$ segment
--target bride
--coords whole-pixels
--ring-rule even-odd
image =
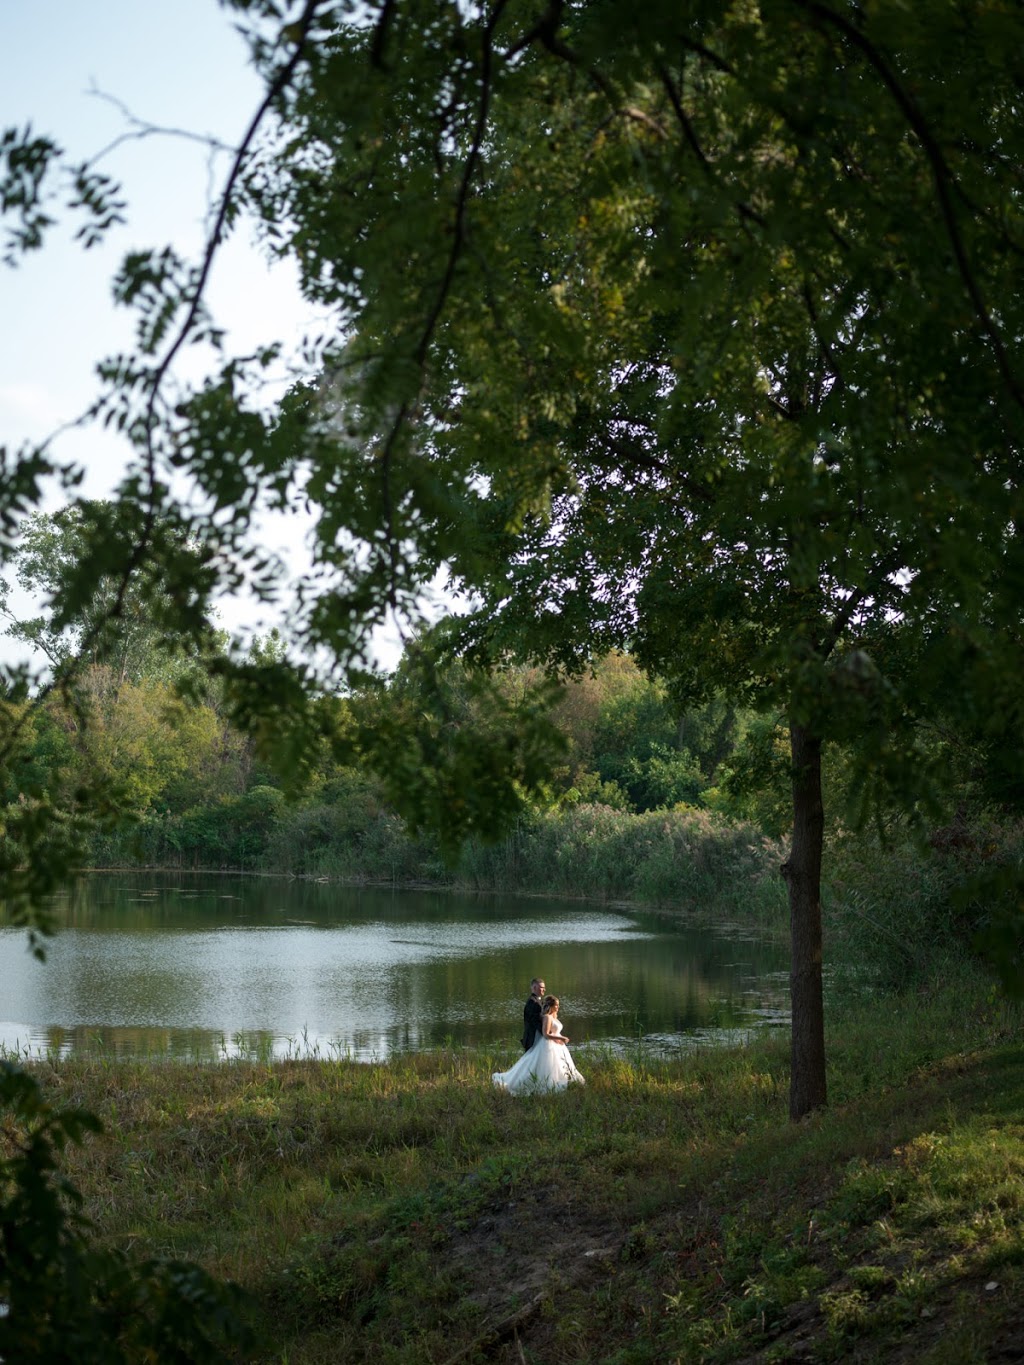
[[[496,1087],[513,1094],[543,1090],[563,1090],[571,1083],[586,1084],[573,1061],[568,1046],[569,1038],[563,1034],[558,1014],[560,1002],[556,996],[546,995],[542,1003],[541,1029],[532,1046],[508,1071],[492,1073],[492,1081]]]

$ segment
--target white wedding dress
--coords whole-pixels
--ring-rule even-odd
[[[533,1045],[508,1071],[492,1073],[492,1081],[496,1087],[515,1094],[564,1089],[571,1083],[585,1084],[585,1080],[574,1064],[568,1046],[538,1034]],[[556,1017],[551,1024],[551,1030],[556,1036],[562,1033],[562,1023]]]

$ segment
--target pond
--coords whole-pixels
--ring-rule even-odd
[[[743,1036],[752,1029],[788,1023],[788,958],[786,948],[739,927],[563,901],[357,888],[281,878],[138,873],[87,875],[53,905],[59,932],[46,942],[46,963],[33,959],[24,930],[0,924],[0,1047],[20,1055],[90,1053],[210,1060],[232,1057],[336,1056],[366,1061],[442,1045],[492,1045],[506,1065],[518,1054],[523,1005],[532,976],[541,975],[562,1001],[561,1015],[575,1051],[595,1048],[666,1051]]]

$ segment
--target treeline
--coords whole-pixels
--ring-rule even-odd
[[[730,859],[741,849],[768,848],[785,829],[787,775],[782,734],[767,720],[718,700],[678,715],[664,687],[646,677],[626,654],[609,654],[589,675],[565,683],[551,699],[547,714],[560,743],[542,790],[525,796],[506,834],[493,844],[472,839],[457,861],[444,858],[438,840],[426,830],[412,835],[387,798],[386,783],[367,765],[338,762],[326,738],[300,774],[283,779],[261,755],[258,740],[234,727],[212,680],[200,686],[161,676],[121,677],[107,665],[92,665],[77,708],[56,697],[27,714],[19,763],[8,772],[4,801],[10,805],[45,777],[52,792],[55,769],[68,805],[82,776],[106,783],[117,818],[98,824],[90,840],[89,865],[155,864],[193,868],[272,871],[373,881],[434,881],[670,902],[684,899],[685,868],[671,855],[659,872],[611,847],[632,829],[639,848],[657,843],[651,831],[671,829],[681,845],[719,838]],[[371,704],[378,716],[410,706],[409,679],[402,669],[368,697],[331,698],[333,731],[344,730],[348,716]],[[448,730],[472,733],[486,725],[485,702],[460,685],[455,665],[447,678]],[[509,708],[538,681],[528,670],[509,668],[498,685]]]
[[[377,723],[421,704],[408,666],[362,695],[323,699],[331,720],[312,758],[285,782],[262,755],[258,739],[234,725],[216,682],[194,668],[172,675],[153,666],[133,678],[105,664],[92,665],[74,706],[57,694],[24,712],[18,759],[5,773],[2,806],[9,814],[41,788],[71,809],[78,784],[106,787],[110,799],[88,834],[85,862],[93,868],[149,866],[279,873],[369,883],[414,884],[511,894],[540,894],[690,908],[782,921],[786,900],[779,868],[785,857],[790,781],[785,730],[775,719],[716,698],[699,707],[678,708],[664,685],[642,673],[628,655],[611,652],[588,673],[547,694],[546,715],[557,742],[544,786],[524,794],[498,839],[466,838],[454,857],[435,831],[400,818],[378,769],[340,758],[330,736],[345,732],[369,706]],[[832,961],[866,963],[873,976],[899,985],[943,957],[974,950],[981,935],[1000,933],[999,907],[1021,854],[1019,823],[985,788],[983,763],[966,739],[935,728],[928,736],[944,783],[929,820],[901,814],[857,826],[857,768],[838,747],[828,757],[831,806],[827,917],[833,940]],[[486,728],[488,705],[454,664],[444,680],[445,721],[434,748]],[[495,683],[502,705],[513,711],[539,684],[529,669],[509,668]],[[263,661],[278,647],[272,639],[256,646]],[[430,762],[420,751],[408,761]]]

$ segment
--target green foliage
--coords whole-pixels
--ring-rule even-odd
[[[778,837],[787,832],[792,822],[792,764],[787,733],[773,716],[760,716],[751,721],[738,748],[725,761],[718,791],[712,805],[733,817],[750,820],[769,834]]]
[[[0,807],[0,887],[8,922],[28,928],[32,950],[41,959],[44,955],[39,934],[48,934],[53,926],[47,908],[69,879],[71,870],[85,865],[90,841],[97,830],[116,821],[115,795],[99,774],[84,774],[70,789],[64,780],[69,758],[52,729],[44,724],[37,729],[25,708],[9,708],[0,702],[0,735],[6,732],[7,750],[11,757],[6,801]],[[33,738],[40,738],[40,748],[34,751],[30,746]]]
[[[422,645],[408,652],[387,693],[366,692],[352,704],[356,728],[353,747],[364,763],[375,770],[390,805],[400,813],[414,834],[428,829],[436,834],[443,858],[453,863],[468,836],[497,837],[546,790],[552,766],[564,749],[564,740],[550,718],[554,687],[543,678],[510,695],[487,672],[444,661],[444,655]]]
[[[885,644],[894,621],[913,634],[934,676],[949,676],[965,647],[993,658],[994,671],[966,670],[966,691],[983,699],[1012,674],[989,650],[1018,598],[1019,554],[998,529],[1014,518],[1006,451],[1016,447],[1022,395],[1012,345],[1018,264],[1014,101],[1016,12],[985,6],[920,6],[912,24],[895,3],[853,17],[786,3],[764,13],[699,6],[687,12],[684,42],[666,64],[665,39],[678,20],[668,5],[560,7],[549,25],[519,2],[488,18],[454,5],[389,4],[370,25],[331,10],[285,31],[286,66],[265,37],[277,7],[248,3],[255,53],[278,88],[281,125],[251,158],[223,214],[254,210],[273,252],[296,257],[308,297],[335,309],[339,331],[310,356],[321,382],[302,382],[269,417],[252,400],[269,355],[230,360],[197,394],[167,410],[149,388],[162,374],[130,357],[111,363],[97,415],[130,431],[149,463],[158,446],[230,519],[202,525],[203,539],[234,557],[260,495],[285,506],[302,494],[315,514],[318,583],[306,585],[296,616],[300,638],[352,663],[374,625],[414,604],[442,566],[482,609],[477,641],[577,667],[596,650],[629,642],[643,662],[691,696],[759,693],[829,735],[858,737],[875,781],[895,781],[901,765],[884,760],[893,722],[916,698]],[[131,256],[118,283],[119,297],[139,310],[141,360],[185,338],[169,329],[185,315],[190,336],[209,335],[195,271],[157,251]],[[114,535],[95,547],[96,572],[157,563],[181,590],[164,594],[192,624],[210,583],[155,534],[153,516],[174,511],[167,492],[133,476],[122,489],[128,561],[117,560]],[[8,179],[4,205],[36,245],[56,145],[13,131],[4,142]],[[83,170],[74,194],[101,225],[111,208],[108,190]],[[267,557],[248,561],[262,592],[273,578]]]
[[[885,838],[834,836],[831,842],[825,916],[837,980],[859,989],[866,985],[888,992],[926,987],[958,971],[960,962],[994,962],[1009,991],[1019,991],[1021,927],[1019,889],[1024,853],[1024,838],[1019,823],[960,822],[934,829],[926,845],[897,830]]]
[[[81,500],[52,513],[33,513],[24,521],[12,559],[18,585],[44,606],[40,614],[28,620],[17,619],[7,604],[9,587],[0,579],[0,611],[9,621],[6,634],[40,651],[52,668],[61,668],[78,656],[109,666],[118,681],[173,675],[175,652],[196,655],[197,637],[205,625],[201,614],[191,615],[187,602],[208,574],[197,546],[185,525],[165,511],[159,522],[146,528],[146,516],[126,501]],[[187,596],[170,606],[168,596],[182,577],[191,583]],[[135,560],[135,549],[144,533],[148,539],[147,554]]]
[[[353,882],[425,883],[450,884],[452,872],[443,866],[436,838],[413,836],[398,815],[387,806],[379,780],[362,770],[341,768],[333,775],[314,799],[285,808],[269,837],[261,865],[268,870],[305,875],[338,877]]]
[[[693,755],[666,746],[652,745],[648,756],[643,759],[630,755],[613,781],[626,790],[634,807],[639,811],[669,808],[682,804],[694,805],[700,803],[706,781]]]
[[[670,710],[663,688],[641,679],[638,674],[638,685],[633,691],[611,698],[599,711],[593,739],[595,768],[603,780],[613,783],[626,793],[634,809],[641,811],[667,807],[680,803],[696,804],[706,783],[696,760],[691,754],[680,749],[678,739],[679,727]]]
[[[257,786],[238,796],[225,797],[214,804],[195,808],[162,823],[157,831],[165,853],[159,860],[206,868],[256,869],[263,858],[281,819],[285,798],[278,788]]]
[[[30,708],[28,704],[13,705],[0,703],[3,717],[2,729],[11,736],[7,761],[0,775],[0,802],[4,807],[23,797],[38,797],[53,780],[54,774],[74,761],[74,751],[67,734],[54,719],[51,712]]]
[[[627,811],[633,808],[628,796],[616,782],[603,780],[600,775],[584,768],[577,771],[573,779],[573,785],[560,794],[561,804],[595,804],[621,811]]]
[[[122,211],[125,206],[116,183],[86,164],[65,168],[62,149],[50,138],[34,135],[27,125],[23,130],[9,128],[0,132],[0,216],[13,216],[16,223],[8,228],[1,259],[4,265],[14,266],[23,254],[43,246],[45,234],[55,221],[51,214],[53,191],[51,182],[68,170],[66,186],[61,195],[67,208],[81,214],[83,220],[75,235],[86,249],[100,242],[112,226],[124,222]]]
[[[576,678],[609,648],[623,649],[670,690],[676,722],[692,707],[729,703],[783,718],[799,750],[791,871],[795,977],[819,998],[819,753],[830,742],[841,754],[839,790],[863,821],[894,807],[919,820],[940,806],[946,770],[925,726],[951,721],[987,759],[987,798],[1015,803],[1021,754],[1021,439],[1024,432],[1021,72],[1024,14],[1016,5],[888,1],[849,11],[822,5],[556,5],[540,18],[531,0],[486,7],[394,0],[368,13],[309,3],[283,27],[277,0],[240,3],[276,121],[240,148],[200,264],[157,249],[129,255],[114,287],[136,316],[136,353],[105,362],[93,417],[129,437],[137,456],[111,506],[87,508],[81,563],[62,562],[51,618],[30,628],[38,642],[112,662],[137,587],[163,635],[210,654],[226,713],[299,794],[321,781],[324,756],[379,769],[390,802],[416,830],[437,829],[445,857],[593,772],[641,805],[704,799],[724,754],[722,735],[646,734],[605,772],[595,751],[560,761],[542,686],[514,702],[480,672],[515,658]],[[264,229],[268,250],[296,263],[303,292],[333,323],[304,350],[308,371],[275,407],[260,386],[280,350],[274,337],[248,357],[230,357],[201,295],[225,229],[248,211]],[[210,643],[213,594],[245,583],[272,598],[279,567],[253,540],[253,509],[265,504],[311,512],[314,569],[295,596],[289,652],[246,660]],[[385,699],[363,672],[374,628],[411,617],[440,582],[465,608],[440,663],[414,652]],[[14,220],[11,251],[38,246],[60,157],[56,144],[14,131],[4,138],[0,205]],[[18,456],[16,490],[0,499],[3,544],[10,555],[18,521],[38,506],[48,462],[39,450]],[[72,198],[100,232],[116,215],[115,191],[89,166],[72,169]],[[755,790],[723,775],[716,798],[782,829],[772,769]],[[199,339],[215,348],[216,371],[171,401],[164,382],[182,345]],[[751,738],[752,759],[777,758],[765,730]],[[445,673],[461,651],[465,674]]]
[[[596,803],[643,811],[683,804],[704,805],[707,793],[743,731],[746,717],[721,697],[699,706],[678,707],[661,679],[646,677],[630,654],[614,650],[592,661],[588,673],[565,679],[552,709],[552,719],[566,739],[567,763],[553,772],[554,786],[562,788],[561,799]]]
[[[523,824],[504,841],[492,847],[474,843],[465,848],[458,870],[460,880],[476,887],[680,907],[754,920],[762,917],[777,924],[786,896],[779,871],[783,850],[752,827],[726,821],[705,810],[679,809],[637,815],[599,805],[571,804]]]
[[[240,1357],[253,1339],[242,1313],[244,1299],[236,1287],[219,1284],[198,1266],[181,1261],[149,1260],[134,1263],[125,1253],[101,1245],[83,1212],[80,1192],[60,1170],[61,1156],[67,1146],[102,1132],[102,1125],[89,1112],[54,1109],[45,1099],[36,1080],[10,1063],[0,1060],[0,1110],[3,1144],[0,1152],[0,1296],[6,1310],[0,1318],[0,1354],[5,1361],[53,1365],[151,1360],[174,1362],[217,1362]]]

